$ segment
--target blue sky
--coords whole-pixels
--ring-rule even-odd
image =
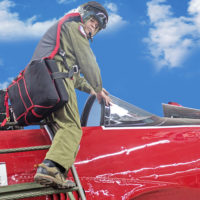
[[[200,0],[183,0],[179,1],[169,0],[117,0],[109,1],[99,0],[98,2],[102,4],[108,9],[110,18],[107,30],[103,31],[96,36],[91,46],[97,58],[97,61],[100,67],[103,81],[103,86],[112,94],[120,98],[155,114],[162,116],[162,110],[161,103],[166,103],[169,101],[174,101],[188,107],[200,108],[200,95],[199,91],[200,81],[200,70],[199,66],[200,58]],[[39,40],[48,27],[70,10],[86,2],[82,0],[41,0],[0,0],[0,7],[0,88],[5,88],[10,82],[27,64],[30,60],[37,44]],[[79,92],[77,92],[80,111],[82,109],[87,95]]]

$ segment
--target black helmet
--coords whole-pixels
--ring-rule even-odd
[[[106,27],[106,25],[108,21],[108,14],[105,8],[99,3],[95,1],[89,1],[89,2],[84,4],[81,6],[83,10],[83,14],[82,17],[84,22],[88,20],[90,17],[94,17],[98,22],[99,24],[99,28],[101,29],[105,29]]]

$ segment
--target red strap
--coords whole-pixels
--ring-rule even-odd
[[[51,56],[49,56],[46,58],[53,59],[56,54],[57,53],[60,46],[60,35],[62,24],[67,20],[72,17],[76,17],[80,16],[81,17],[81,16],[80,13],[69,13],[71,14],[67,14],[59,21],[57,29],[56,45],[54,49],[50,55]],[[83,22],[82,17],[81,20],[81,22]]]
[[[3,122],[2,121],[1,127],[5,126],[6,122],[9,120],[10,116],[9,115],[9,111],[8,98],[8,91],[6,91],[5,97],[4,104],[6,108],[6,117]]]
[[[59,200],[59,198],[58,194],[53,194],[53,200]]]
[[[66,195],[64,193],[60,193],[60,200],[66,200]]]

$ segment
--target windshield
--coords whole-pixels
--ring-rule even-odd
[[[152,119],[153,114],[150,113],[139,108],[120,99],[116,97],[112,96],[109,97],[112,99],[112,104],[109,108],[109,114],[107,110],[107,114],[105,117],[105,122],[106,126],[128,126],[126,125],[133,126],[140,125],[145,126],[143,125],[149,124],[154,122],[153,117]],[[108,108],[109,107],[105,108],[108,109]]]
[[[144,110],[124,101],[116,97],[109,95],[112,101],[112,106],[105,106],[105,103],[103,102],[99,104],[95,96],[90,96],[87,101],[83,112],[81,118],[81,122],[82,126],[94,126],[117,127],[122,127],[145,126],[161,126],[184,125],[200,125],[200,119],[175,118],[159,117]]]

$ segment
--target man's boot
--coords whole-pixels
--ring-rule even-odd
[[[40,184],[48,187],[51,186],[55,188],[70,188],[75,186],[75,184],[74,182],[70,180],[66,180],[64,175],[58,167],[58,164],[50,160],[44,160],[43,163],[39,164],[37,171],[34,177],[35,182],[39,183]]]

